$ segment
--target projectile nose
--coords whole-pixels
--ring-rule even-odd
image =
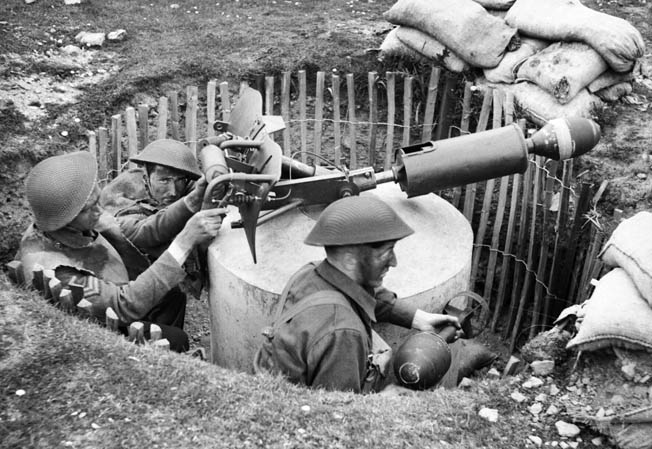
[[[599,142],[601,134],[599,125],[592,120],[581,117],[565,117],[551,120],[542,128],[534,134],[527,140],[528,152],[548,157],[557,160],[564,160],[579,156],[591,150]]]
[[[571,135],[571,139],[574,143],[574,148],[572,154],[572,158],[583,154],[589,151],[595,147],[601,138],[601,130],[599,125],[592,120],[580,117],[570,117],[566,119]]]

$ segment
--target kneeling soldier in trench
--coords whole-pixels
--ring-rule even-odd
[[[103,212],[99,205],[100,190],[97,186],[97,166],[94,156],[87,152],[76,152],[46,159],[35,166],[28,175],[25,185],[28,201],[36,221],[24,232],[17,257],[22,263],[26,282],[30,283],[35,265],[54,270],[56,277],[66,286],[71,283],[83,285],[84,298],[92,304],[92,315],[104,321],[106,308],[110,307],[117,313],[123,333],[132,321],[144,321],[146,337],[149,333],[149,324],[158,324],[173,350],[188,351],[188,337],[183,330],[175,326],[175,313],[167,313],[167,307],[178,311],[179,305],[173,303],[177,298],[165,296],[185,278],[184,262],[196,245],[208,242],[215,237],[220,227],[224,209],[211,209],[196,213],[188,220],[169,246],[153,264],[122,234],[119,226],[111,215]]]
[[[164,252],[189,219],[201,208],[204,194],[207,184],[199,169],[196,159],[190,148],[178,141],[169,139],[159,139],[147,145],[142,152],[129,160],[143,166],[124,172],[102,189],[100,197],[100,206],[114,215],[124,235],[153,262]],[[186,294],[176,285],[166,296],[166,302],[175,304],[177,309],[167,308],[168,320],[175,326],[183,329],[185,316]],[[187,259],[185,266],[188,276],[182,284],[184,290],[191,291],[195,297],[199,297],[203,280],[197,255],[194,251]],[[229,137],[224,134],[224,141]]]
[[[159,139],[146,146],[140,154],[129,159],[141,166],[123,172],[102,189],[100,196],[100,206],[115,216],[124,235],[153,262],[163,253],[191,216],[200,209],[206,185],[192,151],[181,142],[169,139]],[[176,297],[181,310],[177,311],[176,325],[182,329],[185,315],[185,294],[176,286],[169,294]],[[192,255],[186,263],[186,270],[195,273],[195,261]]]
[[[389,356],[374,357],[372,347],[389,347],[372,329],[372,322],[381,321],[425,331],[433,331],[436,327],[451,324],[459,328],[458,318],[447,315],[428,313],[397,299],[395,294],[381,286],[388,269],[398,264],[393,248],[398,241],[414,232],[384,201],[372,196],[354,196],[338,200],[326,208],[305,240],[305,244],[325,247],[326,259],[319,263],[311,263],[300,269],[289,281],[282,295],[279,306],[281,315],[271,328],[264,329],[266,340],[256,356],[255,370],[283,374],[292,382],[314,387],[362,393],[381,390]]]

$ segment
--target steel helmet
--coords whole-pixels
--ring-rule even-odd
[[[94,189],[97,179],[97,166],[95,157],[87,151],[80,151],[48,158],[35,165],[27,176],[25,183],[26,195],[39,229],[46,231],[53,231],[61,228],[71,222],[81,212]]]
[[[394,240],[398,240],[412,234],[414,230],[402,220],[390,206],[379,198],[372,195],[346,197],[333,202],[323,210],[316,223],[304,242],[309,245],[318,246],[336,246],[362,244]]]
[[[198,179],[202,175],[199,169],[197,161],[190,148],[178,141],[170,139],[159,139],[152,142],[145,147],[139,155],[130,158],[130,161],[143,164],[148,163],[165,166],[185,173],[192,179]]]

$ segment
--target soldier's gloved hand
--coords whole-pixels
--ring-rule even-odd
[[[186,256],[192,250],[194,246],[204,243],[210,242],[217,234],[221,226],[222,220],[227,211],[224,207],[212,209],[202,210],[193,215],[188,221],[185,226],[172,243],[171,246],[176,245]]]
[[[412,322],[412,328],[422,331],[435,332],[448,325],[452,325],[458,329],[456,337],[462,336],[461,326],[457,317],[451,315],[431,313],[426,312],[420,309],[417,309]]]
[[[189,210],[194,213],[198,212],[201,208],[203,201],[204,194],[206,190],[208,183],[205,177],[201,176],[195,183],[194,189],[190,193],[184,197],[184,201]]]

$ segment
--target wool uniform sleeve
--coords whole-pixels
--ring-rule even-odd
[[[124,235],[136,246],[142,248],[154,247],[170,243],[178,233],[182,230],[186,223],[193,215],[183,198],[181,198],[169,206],[149,216],[145,216],[141,214],[132,214],[118,215],[116,218]]]
[[[375,309],[376,318],[378,322],[386,322],[407,328],[411,328],[414,317],[417,307],[402,300],[398,300],[397,296],[394,292],[382,287],[375,292],[375,297],[377,301]]]
[[[184,278],[186,274],[181,266],[167,250],[155,263],[134,280],[126,284],[120,285],[105,281],[87,272],[82,272],[73,268],[61,266],[55,270],[55,275],[66,287],[70,284],[83,286],[83,298],[92,303],[92,314],[101,320],[104,320],[106,308],[110,307],[115,311],[120,321],[126,324],[141,319],[155,306],[168,291],[180,283]]]

